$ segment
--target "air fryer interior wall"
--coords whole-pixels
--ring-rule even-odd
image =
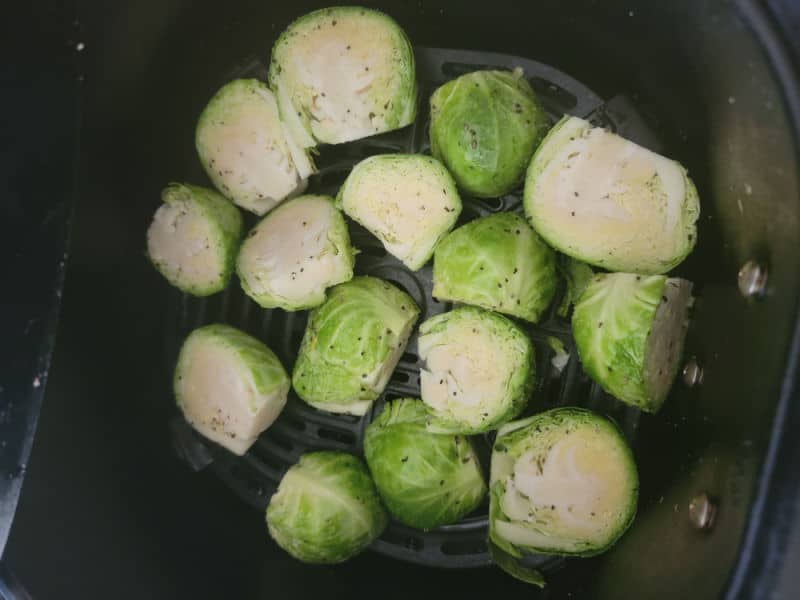
[[[399,598],[441,588],[471,597],[536,591],[493,569],[448,571],[425,569],[368,553],[340,567],[308,567],[292,561],[267,538],[262,515],[248,508],[207,472],[192,473],[171,450],[169,375],[161,362],[167,288],[143,256],[143,235],[164,184],[198,172],[193,146],[194,121],[207,100],[235,67],[254,55],[265,56],[278,32],[293,18],[321,4],[302,1],[280,6],[262,2],[192,3],[177,1],[87,4],[72,39],[81,41],[85,94],[80,185],[60,330],[41,421],[7,555],[10,563],[34,597],[266,597],[307,598],[314,596]],[[621,95],[634,104],[669,154],[688,166],[703,201],[698,247],[678,272],[697,282],[698,296],[686,350],[704,366],[703,384],[689,390],[678,382],[660,415],[641,419],[636,448],[642,486],[639,515],[632,529],[607,556],[573,562],[550,577],[555,598],[570,593],[596,598],[710,598],[726,590],[741,546],[784,375],[800,287],[800,206],[796,148],[779,86],[754,35],[731,2],[506,2],[380,3],[405,28],[414,44],[501,52],[532,58],[572,75],[605,98]],[[746,302],[736,287],[736,271],[752,257],[770,265],[769,294],[760,302]],[[720,502],[713,531],[693,531],[686,515],[690,499],[703,490]]]

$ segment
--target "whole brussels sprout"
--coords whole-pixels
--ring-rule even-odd
[[[366,428],[364,443],[364,451],[367,463],[381,497],[392,515],[399,521],[412,527],[427,529],[454,523],[477,508],[486,493],[486,487],[476,455],[468,438],[458,435],[429,433],[426,429],[429,414],[423,402],[417,399],[398,399],[387,404],[376,420]]]
[[[624,273],[596,274],[590,281],[575,306],[572,325],[577,351],[586,372],[608,392],[622,401],[648,412],[658,412],[666,397],[679,367],[688,325],[688,310],[692,302],[692,284],[687,280],[656,275],[646,276]]]
[[[532,89],[520,70],[510,71],[478,71],[466,74],[439,87],[430,98],[431,114],[430,136],[432,154],[443,161],[463,190],[477,197],[496,197],[510,192],[521,182],[533,152],[544,136],[549,122]]]
[[[567,407],[554,409],[525,419],[509,423],[499,430],[493,447],[491,470],[489,532],[490,542],[505,554],[518,558],[531,553],[589,556],[604,552],[625,532],[634,519],[638,497],[638,474],[631,451],[619,429],[610,421],[585,409]]]
[[[318,451],[303,455],[297,464],[290,468],[283,477],[266,510],[266,520],[270,534],[277,544],[295,558],[307,563],[332,564],[344,562],[362,551],[380,536],[388,523],[388,517],[366,467],[360,459],[347,453],[334,451]]]
[[[433,274],[433,297],[474,305],[536,322],[550,303],[556,290],[555,254],[539,237],[521,216],[513,213],[499,213],[474,220],[453,231],[442,240],[435,250]]]

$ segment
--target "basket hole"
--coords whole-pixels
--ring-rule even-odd
[[[485,541],[481,539],[466,539],[464,540],[449,540],[441,544],[441,552],[446,555],[456,556],[463,555],[485,554],[488,549]]]
[[[406,383],[411,379],[408,373],[402,371],[396,370],[391,377],[391,381],[397,383]]]
[[[403,547],[413,551],[418,552],[422,549],[424,545],[422,539],[400,532],[387,529],[384,533],[382,537],[383,540],[393,545]]]
[[[302,420],[298,418],[284,413],[282,420],[282,424],[289,428],[293,429],[297,431],[304,431],[306,428],[306,423]]]
[[[350,445],[355,442],[355,437],[352,433],[323,428],[319,428],[317,433],[320,438],[340,442],[344,444]]]
[[[504,206],[504,200],[501,198],[485,198],[478,201],[489,210],[494,212],[502,210]]]
[[[404,352],[401,358],[400,362],[405,363],[416,365],[419,359],[414,353]]]
[[[382,258],[386,256],[387,252],[383,246],[365,245],[360,248],[360,250],[362,255],[364,255],[376,258]]]

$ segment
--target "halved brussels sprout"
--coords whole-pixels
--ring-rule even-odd
[[[196,296],[206,296],[220,291],[226,287],[229,281],[242,232],[242,218],[237,208],[221,195],[209,189],[185,184],[170,184],[161,193],[163,203],[157,210],[147,233],[148,256],[156,268],[173,286]]]
[[[572,320],[573,333],[579,357],[586,372],[608,392],[620,400],[648,412],[657,412],[664,402],[678,369],[688,325],[688,310],[692,303],[692,283],[686,280],[661,276],[643,276],[632,274],[614,273],[596,275],[591,280],[576,304]]]
[[[329,196],[303,195],[284,203],[268,214],[248,234],[238,255],[237,270],[244,291],[263,308],[279,307],[285,310],[293,311],[317,306],[324,301],[327,287],[352,279],[355,255],[344,218]]]
[[[536,322],[552,300],[557,284],[554,253],[539,237],[521,216],[511,213],[499,213],[471,221],[448,234],[437,246],[434,256],[433,281],[433,297],[475,305]]]
[[[385,388],[405,348],[419,313],[418,307],[409,295],[385,281],[373,277],[361,276],[331,288],[325,302],[311,312],[293,372],[293,386],[299,397],[312,406],[331,412],[363,415]]]
[[[283,32],[274,45],[269,72],[269,82],[277,97],[282,117],[302,148],[314,146],[316,142],[335,144],[363,138],[409,125],[415,119],[417,90],[413,50],[406,35],[394,20],[379,11],[358,7],[335,7],[315,11],[297,19]]]
[[[697,192],[685,169],[677,162],[654,153],[634,143],[579,118],[566,116],[551,130],[534,155],[527,173],[524,194],[525,212],[532,225],[549,244],[564,253],[587,263],[611,270],[651,274],[665,273],[682,261],[694,247],[697,235],[696,224],[700,210]]]
[[[388,519],[366,467],[360,459],[347,453],[332,451],[320,451],[305,454],[284,475],[266,510],[266,521],[270,535],[278,545],[295,558],[307,563],[332,564],[344,562],[362,551],[380,536],[388,523]]]
[[[565,281],[566,285],[564,295],[556,311],[559,316],[566,317],[571,309],[586,287],[594,274],[590,266],[584,263],[565,255],[559,255],[556,264],[557,271],[561,274]]]
[[[181,348],[173,380],[174,390],[178,406],[191,426],[204,436],[238,455],[243,455],[261,433],[273,423],[285,405],[290,384],[288,376],[279,360],[272,351],[258,340],[230,326],[215,324],[195,329],[188,337]]]
[[[463,190],[477,197],[496,197],[510,192],[521,182],[534,150],[545,135],[549,120],[520,68],[512,72],[483,70],[466,74],[439,87],[430,98],[431,112],[430,136],[432,154],[443,161]]]
[[[582,408],[557,408],[507,425],[499,430],[493,447],[491,469],[489,531],[490,542],[509,555],[518,558],[530,553],[590,556],[606,551],[628,528],[635,516],[638,496],[638,475],[631,451],[618,428],[607,419]]]
[[[217,189],[240,206],[258,215],[263,215],[284,199],[303,190],[314,168],[305,151],[300,151],[280,120],[277,105],[273,94],[265,84],[255,79],[241,79],[232,81],[221,88],[210,101],[199,118],[195,135],[196,146],[201,163]]]
[[[430,407],[432,415],[428,429],[433,432],[472,434],[489,431],[518,416],[525,407],[533,386],[535,374],[534,349],[527,335],[516,325],[504,316],[472,307],[462,307],[429,319],[421,324],[418,342],[419,355],[426,363],[420,374],[422,400]]]
[[[368,230],[382,242],[386,250],[414,271],[420,269],[431,256],[437,243],[453,227],[461,211],[462,205],[453,179],[442,164],[432,157],[412,154],[385,154],[370,157],[358,163],[352,170],[339,192],[337,201],[345,213]]]
[[[429,414],[423,401],[407,398],[393,401],[385,406],[382,412],[366,429],[364,441],[365,458],[382,499],[392,515],[400,522],[419,529],[428,529],[454,523],[477,508],[487,491],[479,463],[469,439],[459,435],[429,433],[426,429]]]

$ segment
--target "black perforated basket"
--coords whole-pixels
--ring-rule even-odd
[[[417,121],[408,128],[346,144],[321,148],[317,163],[320,171],[311,178],[309,191],[334,195],[353,165],[370,155],[389,152],[428,153],[428,99],[435,88],[448,80],[476,69],[521,67],[553,122],[566,113],[583,117],[657,151],[660,144],[623,95],[605,101],[581,83],[552,67],[524,58],[491,53],[431,48],[416,48],[420,103]],[[209,468],[248,504],[263,511],[283,474],[303,453],[316,449],[336,449],[361,455],[364,429],[388,399],[419,396],[419,360],[415,333],[409,343],[385,391],[364,418],[326,413],[304,404],[291,392],[285,411],[242,458],[232,454],[197,435],[177,413],[171,424],[176,451],[195,469]],[[633,443],[640,413],[611,398],[585,376],[577,359],[568,321],[554,314],[562,289],[541,322],[534,326],[521,322],[535,344],[537,380],[526,414],[562,405],[583,405],[614,419]],[[169,299],[166,359],[171,370],[183,340],[192,329],[213,322],[225,322],[264,340],[277,354],[289,371],[293,365],[307,319],[307,312],[265,311],[248,298],[234,280],[225,292],[209,298],[196,298],[174,291]],[[371,548],[377,552],[412,563],[454,568],[490,565],[487,549],[487,503],[456,524],[422,532],[393,522]],[[368,274],[396,283],[413,297],[421,309],[420,322],[451,307],[432,297],[431,264],[413,273],[383,249],[381,243],[360,226],[349,222],[352,242],[361,251],[356,260],[356,274]],[[500,198],[479,201],[462,194],[464,205],[459,224],[499,211],[521,211],[521,189]],[[266,64],[256,58],[233,70],[229,76],[266,78]],[[546,338],[559,338],[571,356],[561,373],[551,363],[553,352]],[[487,475],[492,435],[476,436],[476,445]],[[563,560],[545,555],[527,560],[545,571],[557,567]],[[189,174],[203,177],[193,156]]]

